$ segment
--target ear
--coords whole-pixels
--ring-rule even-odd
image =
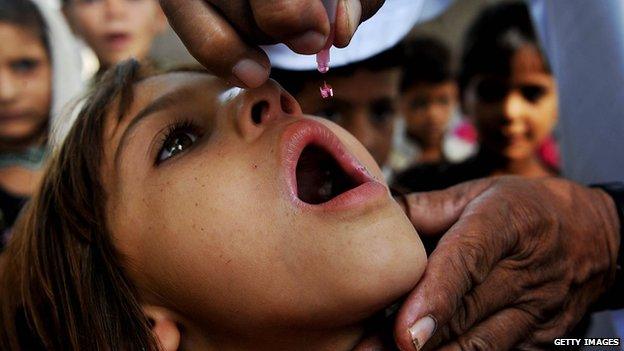
[[[152,331],[159,343],[161,351],[175,351],[179,349],[181,334],[180,336],[180,331],[172,316],[173,316],[167,309],[160,307],[148,305],[144,305],[143,310],[145,314],[152,322]]]

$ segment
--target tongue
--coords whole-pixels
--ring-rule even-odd
[[[313,145],[309,145],[303,151],[300,157],[296,169],[297,187],[299,199],[307,203],[314,204],[318,204],[326,202],[346,191],[350,190],[358,185],[339,165],[332,155],[320,147]]]

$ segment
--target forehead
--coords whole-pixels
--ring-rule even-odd
[[[524,45],[515,52],[511,61],[511,74],[515,76],[521,75],[540,74],[545,74],[550,75],[547,71],[541,55],[537,47],[533,45]]]
[[[106,121],[108,134],[114,134],[116,130],[120,129],[131,122],[134,116],[154,101],[167,96],[179,97],[182,101],[184,94],[181,93],[176,96],[177,92],[185,92],[189,98],[195,95],[204,97],[207,99],[214,98],[226,85],[214,77],[204,73],[186,72],[174,72],[147,78],[135,84],[132,90],[132,103],[127,107],[126,111],[118,111],[119,98],[112,104],[113,108],[108,111]]]
[[[6,56],[9,55],[46,55],[46,51],[42,42],[36,31],[25,27],[4,22],[0,22],[0,42],[2,43],[0,46],[0,55]]]

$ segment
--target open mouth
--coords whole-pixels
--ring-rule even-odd
[[[337,196],[357,187],[363,183],[348,174],[331,154],[318,145],[310,144],[303,149],[296,166],[297,195],[301,201],[310,204],[321,204],[329,201]]]
[[[372,177],[368,171],[345,147],[334,133],[322,124],[310,119],[301,119],[287,127],[282,137],[282,159],[289,192],[297,205],[324,211],[332,211],[352,209],[361,207],[368,208],[387,196],[387,187],[381,182]]]

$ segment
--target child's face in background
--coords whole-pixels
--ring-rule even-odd
[[[155,36],[165,28],[165,18],[156,0],[69,0],[63,9],[76,34],[84,39],[94,52],[104,67],[109,67],[126,59],[133,58],[141,60],[147,57]]]
[[[334,97],[326,99],[321,99],[319,91],[320,81],[306,83],[303,90],[297,95],[297,99],[301,104],[302,109],[306,113],[324,117],[336,123],[350,132],[371,154],[379,165],[385,165],[392,147],[392,139],[397,108],[398,86],[400,75],[400,69],[392,69],[375,72],[363,69],[355,71],[354,75],[349,77],[332,76],[331,71],[325,79],[333,88]]]
[[[434,83],[420,83],[410,87],[406,91],[402,93],[400,107],[406,122],[406,131],[408,136],[424,148],[432,146],[441,146],[442,140],[450,119],[457,104],[457,91],[456,84],[451,81],[436,84]]]
[[[541,57],[534,45],[525,45],[514,53],[510,67],[510,75],[506,77],[487,75],[482,75],[474,77],[469,85],[466,96],[466,109],[469,115],[473,118],[479,133],[482,146],[510,160],[519,160],[533,157],[537,149],[550,134],[556,123],[558,115],[558,100],[555,80],[551,74],[546,71]]]
[[[0,139],[9,144],[31,139],[41,133],[48,119],[51,101],[51,70],[49,57],[44,45],[36,32],[16,25],[0,22],[0,75]]]
[[[273,81],[255,90],[234,89],[206,74],[176,73],[154,77],[137,84],[132,105],[119,124],[115,113],[109,113],[105,136],[104,184],[107,190],[109,226],[116,245],[127,260],[127,270],[148,304],[165,304],[188,321],[212,331],[214,339],[249,347],[243,343],[262,338],[287,345],[289,341],[301,339],[301,333],[319,333],[306,344],[311,349],[326,349],[320,344],[331,334],[335,343],[330,349],[349,349],[346,339],[354,343],[361,334],[362,321],[410,290],[424,271],[425,255],[415,230],[389,194],[379,169],[364,148],[350,135],[329,121],[302,116],[299,105]],[[314,153],[305,152],[312,146],[317,145]]]

